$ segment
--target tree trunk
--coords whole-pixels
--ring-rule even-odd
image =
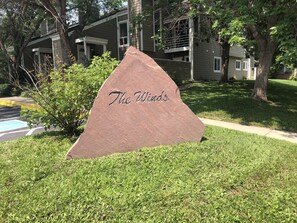
[[[221,45],[222,49],[222,74],[220,79],[220,83],[225,82],[229,81],[228,80],[228,73],[229,63],[230,47],[230,43],[229,45],[228,41],[224,41]]]
[[[262,101],[268,101],[267,96],[267,91],[268,77],[270,69],[270,67],[274,53],[275,49],[271,46],[269,45],[275,45],[272,43],[270,44],[266,44],[269,46],[264,46],[262,50],[260,51],[259,60],[258,74],[257,74],[255,83],[252,96],[254,99]]]
[[[268,101],[267,96],[267,91],[268,77],[270,69],[270,66],[272,62],[273,56],[277,48],[277,43],[273,41],[270,35],[270,31],[271,27],[274,27],[277,22],[277,16],[274,15],[268,18],[267,21],[266,33],[254,24],[247,25],[247,28],[251,33],[256,41],[257,46],[259,50],[259,61],[258,74],[257,74],[252,96],[254,99],[267,102]]]

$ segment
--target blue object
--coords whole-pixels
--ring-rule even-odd
[[[28,126],[27,123],[28,122],[17,120],[9,120],[11,121],[6,121],[0,122],[0,133],[3,132],[17,129],[24,128]]]

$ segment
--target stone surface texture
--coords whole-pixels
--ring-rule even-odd
[[[121,153],[138,149],[144,147],[149,147],[161,145],[169,145],[184,142],[199,142],[203,135],[204,129],[204,125],[199,119],[181,100],[179,89],[172,79],[150,57],[131,46],[127,51],[124,59],[103,85],[99,91],[92,108],[85,130],[68,152],[66,156],[67,159],[80,158],[92,158],[109,155],[115,153]]]

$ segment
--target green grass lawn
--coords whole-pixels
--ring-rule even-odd
[[[146,148],[139,151],[90,160],[65,160],[65,154],[73,142],[62,137],[56,132],[23,138],[13,141],[0,143],[0,222],[140,222],[275,222],[296,222],[297,190],[297,153],[296,144],[220,128],[207,126],[203,141],[199,143],[188,143],[172,146],[165,146],[153,148]]]
[[[272,102],[268,103],[262,103],[251,99],[251,95],[254,83],[254,81],[238,81],[225,84],[219,84],[216,82],[196,83],[190,88],[181,92],[182,97],[185,103],[200,117],[235,122],[247,125],[252,125],[269,127],[275,129],[297,132],[297,81],[277,80],[269,80],[268,91],[268,99]]]

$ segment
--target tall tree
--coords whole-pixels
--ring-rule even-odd
[[[81,33],[86,25],[95,20],[99,18],[100,11],[105,12],[111,9],[117,8],[117,6],[121,4],[122,0],[34,0],[35,5],[47,11],[52,17],[56,23],[57,30],[61,40],[62,46],[66,53],[65,58],[61,58],[65,64],[70,65],[73,60],[73,56],[75,52],[72,52],[73,46],[71,45],[75,44],[75,40]],[[77,9],[78,13],[78,22],[76,26],[69,33],[69,24],[68,17],[70,9]],[[30,3],[33,1],[29,0],[26,2]]]
[[[31,4],[26,4],[22,1],[5,0],[1,0],[0,3],[1,16],[0,31],[0,45],[1,69],[1,73],[4,78],[8,80],[13,84],[17,86],[19,85],[20,79],[22,79],[22,69],[20,68],[22,59],[23,52],[42,21],[45,14],[30,5]]]
[[[92,9],[92,5],[96,0],[77,1],[57,0],[35,0],[35,4],[39,7],[42,8],[49,13],[56,23],[57,31],[60,37],[62,46],[65,51],[65,58],[61,58],[65,64],[70,65],[72,61],[73,54],[71,48],[72,40],[82,31],[84,27],[87,23],[87,18],[91,15]],[[71,36],[69,36],[69,24],[67,20],[67,10],[71,7],[75,7],[79,8],[79,21],[78,25]],[[33,1],[28,1],[29,3]]]
[[[289,52],[293,52],[292,51],[285,42],[296,43],[296,24],[297,16],[296,12],[297,8],[297,4],[296,0],[273,0],[269,1],[263,0],[219,0],[217,1],[220,8],[212,7],[212,10],[219,15],[218,18],[225,18],[220,12],[228,12],[228,18],[231,18],[231,22],[225,26],[221,26],[221,30],[238,30],[235,32],[231,32],[231,39],[235,42],[243,43],[249,45],[253,43],[258,51],[259,61],[258,74],[256,79],[252,96],[255,99],[263,101],[267,101],[267,89],[269,72],[273,57],[277,49],[280,49],[281,46]],[[198,4],[202,2],[207,6],[211,6],[211,0],[190,0],[194,3]],[[289,38],[292,41],[288,41]]]

